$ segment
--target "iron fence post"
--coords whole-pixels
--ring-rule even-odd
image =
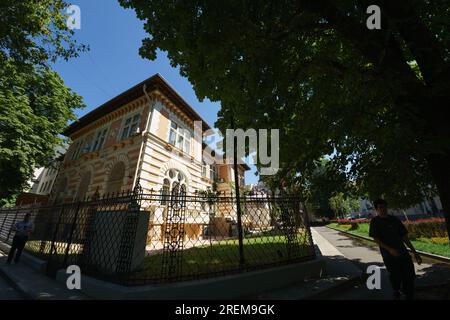
[[[80,212],[81,202],[82,201],[78,201],[76,209],[71,227],[71,229],[67,244],[65,251],[64,257],[64,261],[63,263],[64,267],[66,266],[72,240],[77,221],[79,210]]]
[[[238,235],[239,245],[239,263],[241,267],[245,264],[244,252],[243,247],[243,235],[242,228],[241,209],[240,198],[239,181],[239,177],[237,159],[237,138],[238,137],[234,136],[233,151],[233,160],[234,173],[236,198],[237,212]],[[234,117],[232,117],[232,128],[236,130],[235,125]]]
[[[116,269],[116,271],[123,283],[129,279],[132,263],[134,246],[136,238],[137,229],[139,221],[139,216],[143,190],[140,184],[139,176],[131,195],[130,202],[127,209],[124,223],[122,228],[121,241],[119,248],[118,259]]]
[[[88,266],[90,262],[90,252],[91,240],[93,237],[95,220],[97,209],[100,205],[99,201],[100,197],[99,190],[98,186],[96,190],[92,197],[89,205],[87,209],[86,218],[86,228],[84,236],[83,243],[80,260],[81,266]]]
[[[304,210],[304,222],[306,229],[308,233],[308,237],[310,250],[311,250],[314,257],[316,256],[316,252],[314,248],[314,245],[312,236],[311,227],[310,223],[309,216],[306,205],[303,201],[302,203],[302,206]]]
[[[51,243],[49,255],[47,261],[47,274],[52,275],[51,273],[53,273],[53,270],[51,270],[52,265],[52,260],[55,249],[55,243],[58,231],[59,226],[61,222],[62,217],[64,212],[64,206],[62,203],[61,208],[61,210],[57,221],[55,227],[52,238]]]

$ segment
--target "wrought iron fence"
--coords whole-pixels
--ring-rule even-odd
[[[241,219],[243,233],[238,233],[237,202],[235,197],[196,194],[189,195],[175,188],[170,194],[144,193],[140,190],[107,197],[97,197],[83,201],[43,207],[36,206],[0,209],[0,241],[11,243],[13,237],[12,226],[29,212],[35,228],[25,248],[27,252],[47,261],[47,274],[54,277],[57,271],[70,265],[79,265],[83,274],[127,285],[171,282],[210,277],[258,269],[312,259],[315,254],[310,231],[308,218],[299,199],[291,197],[269,197],[265,195],[255,195],[242,197],[239,203],[242,213]],[[239,250],[239,238],[241,234],[243,250]]]

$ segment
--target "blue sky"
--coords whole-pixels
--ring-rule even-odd
[[[196,96],[192,86],[187,79],[181,76],[178,69],[171,66],[165,53],[161,51],[155,61],[146,60],[139,56],[138,51],[142,41],[146,36],[143,27],[143,22],[136,18],[135,11],[122,8],[115,0],[73,0],[69,3],[80,6],[81,12],[81,30],[75,30],[75,40],[91,47],[89,51],[81,54],[79,58],[57,62],[54,67],[64,80],[66,85],[82,96],[87,107],[76,111],[77,116],[82,116],[131,87],[156,73],[160,73],[180,94],[209,124],[213,126],[220,108],[220,103],[213,103],[209,100],[199,101]],[[255,168],[251,166],[252,170],[246,173],[246,183],[256,183],[257,179],[254,174]]]

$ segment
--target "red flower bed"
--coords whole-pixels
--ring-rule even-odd
[[[346,224],[369,223],[370,221],[369,219],[363,218],[359,218],[357,219],[338,219],[337,222],[339,224]]]
[[[426,223],[445,223],[445,219],[443,218],[423,218],[421,219],[405,221],[404,222],[405,224],[409,224]]]
[[[444,238],[448,237],[447,234],[445,220],[444,218],[425,218],[421,219],[413,220],[403,222],[408,231],[409,237],[413,239],[422,238]],[[364,218],[358,219],[338,219],[336,222],[340,225],[350,225],[349,230],[354,230],[358,228],[358,224],[363,223],[369,223],[371,220]]]

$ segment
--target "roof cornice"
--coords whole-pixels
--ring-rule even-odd
[[[211,128],[204,120],[168,83],[160,74],[156,74],[151,77],[134,86],[100,106],[90,112],[72,123],[65,129],[63,133],[65,136],[69,136],[79,131],[90,124],[107,115],[119,109],[129,103],[143,96],[144,94],[143,88],[146,84],[146,90],[149,92],[157,90],[162,93],[190,118],[194,121],[202,121],[204,131],[211,129]]]

